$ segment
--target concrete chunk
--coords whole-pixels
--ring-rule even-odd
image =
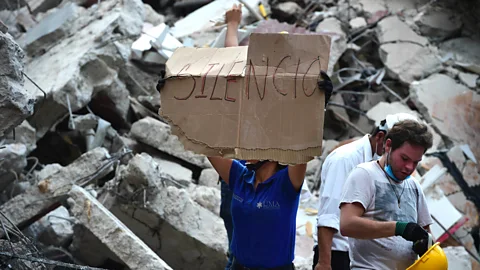
[[[217,181],[219,181],[219,176],[215,169],[211,168],[206,169],[202,170],[199,180],[199,185],[207,186],[210,187],[214,187],[218,189],[222,188],[221,187],[221,184]]]
[[[331,44],[330,58],[329,59],[327,74],[331,75],[333,71],[334,67],[347,48],[346,35],[342,28],[341,22],[335,18],[326,18],[317,26],[316,31],[317,33],[329,35],[332,37]]]
[[[178,158],[193,165],[195,165],[201,168],[205,168],[209,167],[207,164],[208,162],[205,156],[196,154],[190,151],[186,151],[180,141],[179,141],[177,136],[171,134],[170,126],[151,117],[147,117],[134,123],[130,131],[133,138],[134,138],[163,152]]]
[[[386,18],[379,22],[377,29],[377,35],[380,43],[399,42],[405,42],[416,43],[423,46],[428,44],[428,40],[414,32],[407,24],[403,22],[396,16],[391,16]]]
[[[73,228],[74,220],[70,216],[68,211],[65,207],[61,206],[48,214],[39,221],[45,228],[40,234],[38,240],[43,243],[47,245],[51,245],[55,246],[60,247],[64,246],[67,242],[71,240],[73,236]]]
[[[24,48],[26,48],[27,53],[32,56],[45,53],[47,49],[68,35],[73,28],[71,24],[80,14],[80,8],[73,3],[67,3],[66,5],[58,9],[50,14],[27,32],[20,42]]]
[[[25,193],[17,196],[0,206],[0,210],[11,219],[13,223],[20,227],[25,227],[32,223],[36,217],[45,215],[57,206],[60,201],[66,197],[75,181],[92,175],[98,171],[108,160],[104,160],[109,157],[108,151],[103,148],[98,148],[86,153],[81,156],[71,164],[62,168],[52,175],[43,180],[36,186],[34,186]],[[98,175],[91,180],[98,179],[111,172],[111,167]],[[22,208],[22,211],[17,210]]]
[[[462,82],[467,86],[470,88],[475,88],[477,85],[477,81],[480,76],[475,74],[469,73],[460,72],[458,76],[461,82]]]
[[[25,80],[23,74],[24,67],[23,63],[24,53],[20,47],[7,32],[6,34],[0,32],[0,118],[0,137],[3,137],[5,132],[10,132],[12,128],[17,126],[29,116],[33,113],[34,101],[33,91],[27,91],[24,87]]]
[[[187,269],[193,265],[200,269],[224,269],[226,261],[226,254],[228,247],[227,235],[221,218],[192,200],[187,189],[178,188],[170,181],[155,173],[155,166],[150,162],[142,161],[144,155],[137,155],[119,172],[121,197],[117,197],[117,204],[113,204],[110,210],[163,259],[174,269]],[[216,190],[217,194],[217,199],[220,191]]]
[[[203,186],[191,185],[190,189],[189,189],[192,200],[210,211],[218,216],[220,215],[220,209],[221,197],[220,190],[216,188],[212,187]]]
[[[467,270],[471,270],[472,268],[472,264],[470,260],[470,256],[463,246],[447,246],[449,247],[444,247],[443,250],[444,251],[448,261],[448,269],[454,270],[458,269]]]
[[[36,148],[36,132],[34,128],[29,124],[27,120],[24,120],[19,126],[15,127],[15,138],[13,138],[13,136],[5,136],[7,137],[6,144],[20,143],[25,145],[27,148],[27,152],[30,153]],[[12,134],[13,135],[13,131]]]
[[[480,95],[469,89],[465,86],[457,83],[454,79],[446,75],[440,74],[435,74],[423,80],[412,83],[410,87],[410,92],[415,105],[424,116],[436,126],[441,134],[458,143],[464,143],[469,144],[477,160],[480,158]]]
[[[0,150],[0,190],[3,190],[11,183],[16,179],[15,174],[19,175],[22,171],[27,165],[27,161],[26,159],[27,153],[27,149],[25,145],[21,144],[9,144]]]
[[[396,78],[406,84],[409,84],[415,80],[425,77],[440,70],[441,66],[441,63],[432,47],[423,47],[417,44],[403,42],[398,43],[390,43],[384,44],[379,47],[379,55],[387,70],[389,76]]]
[[[417,26],[422,34],[431,38],[432,39],[437,41],[444,40],[459,32],[461,29],[462,23],[459,17],[455,15],[453,11],[445,9],[435,7],[431,7],[426,10],[419,13],[414,19],[414,21]]]
[[[173,269],[161,259],[141,240],[127,227],[119,220],[99,202],[86,191],[82,188],[78,186],[74,186],[68,195],[72,198],[74,202],[70,210],[73,216],[84,226],[91,232],[117,256],[123,262],[132,270],[148,269]]]
[[[138,0],[131,1],[101,1],[97,8],[87,10],[71,24],[75,34],[62,39],[56,43],[46,53],[34,58],[26,67],[26,72],[48,95],[47,99],[43,101],[43,94],[30,82],[25,83],[25,87],[30,93],[35,93],[43,105],[38,108],[35,114],[29,121],[37,129],[37,139],[42,138],[52,125],[68,114],[68,103],[70,103],[71,111],[75,112],[89,103],[94,95],[103,92],[108,99],[103,105],[111,105],[122,118],[128,108],[128,92],[123,84],[118,78],[118,69],[128,61],[129,51],[125,53],[123,43],[129,43],[128,38],[121,38],[113,41],[112,37],[121,35],[133,38],[141,33],[141,24],[143,20],[143,4]],[[135,8],[137,3],[140,8]]]

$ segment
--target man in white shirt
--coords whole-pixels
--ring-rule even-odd
[[[397,123],[389,130],[385,143],[385,152],[381,159],[361,164],[351,171],[344,186],[340,207],[341,214],[340,223],[340,230],[343,235],[349,237],[350,256],[352,269],[388,269],[395,270],[406,269],[415,262],[417,255],[421,255],[427,250],[429,225],[433,223],[420,184],[410,176],[416,168],[426,150],[432,146],[432,136],[426,125],[412,120],[405,120]],[[424,243],[423,247],[418,245]]]
[[[312,268],[315,270],[345,270],[350,269],[349,250],[348,238],[340,235],[340,211],[339,207],[343,186],[350,172],[359,164],[373,160],[383,154],[383,146],[385,137],[389,129],[397,122],[403,119],[412,119],[415,117],[409,114],[399,113],[401,114],[388,115],[372,133],[366,135],[360,139],[342,146],[336,149],[328,155],[323,164],[321,174],[320,199],[317,218],[317,237],[314,237],[315,242],[314,249],[315,254]]]

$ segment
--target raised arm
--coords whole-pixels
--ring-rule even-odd
[[[212,165],[220,176],[227,184],[229,183],[229,179],[230,171],[232,165],[232,161],[233,160],[220,157],[208,157],[209,160]]]
[[[227,28],[225,40],[225,47],[233,47],[238,46],[239,42],[238,41],[238,29],[241,19],[242,13],[241,9],[241,5],[234,4],[232,8],[226,12],[225,16],[225,20],[227,25]]]
[[[292,165],[288,167],[288,172],[290,180],[293,186],[297,192],[299,192],[301,188],[305,178],[306,168],[307,168],[307,164],[299,164],[297,165]]]

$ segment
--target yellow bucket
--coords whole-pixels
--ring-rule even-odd
[[[410,266],[407,270],[431,270],[429,269],[436,270],[448,270],[448,261],[446,256],[443,250],[440,246],[439,241],[431,246],[429,248],[425,254],[417,260],[414,264]],[[431,238],[430,235],[429,243],[432,243]]]

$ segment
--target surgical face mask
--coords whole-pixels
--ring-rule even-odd
[[[391,179],[398,183],[402,182],[402,180],[398,179],[393,173],[392,166],[391,168],[390,161],[390,155],[391,151],[390,151],[387,156],[387,163],[384,169],[390,179]],[[406,180],[410,178],[410,175],[403,179]]]
[[[377,154],[378,144],[377,142],[376,142],[374,150],[373,159],[373,160],[377,160],[380,159],[381,156]]]

